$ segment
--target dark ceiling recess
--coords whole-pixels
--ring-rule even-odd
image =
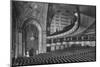
[[[79,6],[80,13],[82,13],[89,16],[96,18],[96,6]]]

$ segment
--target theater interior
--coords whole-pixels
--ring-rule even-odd
[[[11,63],[12,67],[21,66],[41,65],[48,64],[53,64],[68,63],[87,62],[91,62],[96,61],[96,7],[92,5],[81,5],[69,4],[51,3],[36,2],[16,1],[12,1],[12,16],[11,14],[12,22],[12,28],[11,26],[12,31],[11,51]]]

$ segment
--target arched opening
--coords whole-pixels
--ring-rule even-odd
[[[42,29],[40,25],[37,20],[31,19],[29,19],[25,21],[22,27],[24,27],[22,29],[22,33],[23,37],[22,35],[23,40],[22,38],[23,44],[23,49],[22,47],[23,51],[23,56],[26,56],[27,54],[27,53],[31,56],[41,53],[42,45],[41,47],[42,43]]]

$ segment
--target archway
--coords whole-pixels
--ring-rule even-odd
[[[27,52],[28,50],[28,52],[32,52],[32,51],[29,50],[33,50],[33,53],[33,54],[37,54],[41,53],[42,47],[42,30],[41,26],[37,20],[32,18],[31,18],[27,20],[26,20],[23,25],[22,28],[22,33],[23,37],[22,35],[23,40],[22,38],[23,44],[23,56],[26,56]]]

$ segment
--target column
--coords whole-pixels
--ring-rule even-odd
[[[42,44],[41,49],[42,47],[41,51],[42,49],[42,53],[46,53],[46,45],[47,47],[46,42],[46,31],[43,32],[42,40]]]
[[[18,46],[19,50],[18,49],[19,53],[18,51],[20,57],[21,55],[22,57],[22,33],[18,33],[19,41],[19,48]]]
[[[19,57],[18,56],[18,32],[16,32],[16,38],[15,49],[15,58]]]
[[[44,3],[46,4],[43,4],[42,8],[42,12],[41,15],[42,19],[41,19],[40,23],[42,27],[42,46],[40,47],[41,49],[42,50],[38,53],[46,53],[46,29],[47,17],[48,4]]]

